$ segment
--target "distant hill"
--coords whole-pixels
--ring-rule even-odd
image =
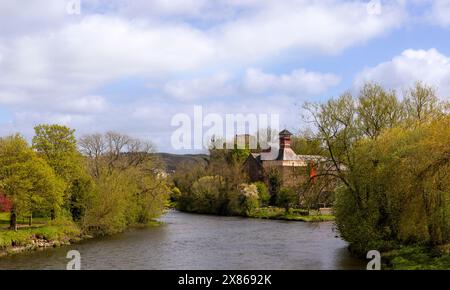
[[[209,156],[205,154],[188,154],[182,155],[166,153],[154,153],[154,155],[158,157],[160,160],[164,162],[166,169],[168,173],[175,171],[176,168],[178,164],[185,162],[186,163],[195,165],[200,163],[204,163],[206,165],[207,161],[209,158]]]

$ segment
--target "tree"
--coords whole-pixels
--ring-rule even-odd
[[[232,214],[244,216],[250,216],[259,206],[260,201],[258,194],[258,190],[255,184],[241,184],[238,191],[230,193],[230,198],[229,207]]]
[[[260,201],[262,206],[264,206],[268,205],[269,202],[271,197],[268,189],[264,182],[255,182],[254,185],[256,186],[259,198]]]
[[[12,205],[10,217],[10,228],[16,230],[17,228],[17,216],[22,215],[29,215],[31,225],[33,212],[37,210],[48,212],[57,213],[62,203],[62,195],[65,186],[63,181],[57,177],[52,168],[31,149],[23,138],[18,135],[0,138],[0,190],[12,201]]]
[[[80,153],[78,152],[76,139],[74,133],[75,131],[65,126],[57,125],[39,125],[34,128],[35,132],[32,143],[33,147],[40,156],[45,159],[61,179],[65,181],[67,185],[64,195],[64,207],[71,215],[74,221],[80,221],[85,211],[85,204],[87,199],[90,198],[92,191],[92,182],[84,167],[84,162]]]
[[[35,132],[32,142],[32,146],[47,162],[54,170],[59,175],[67,182],[69,182],[74,172],[78,170],[79,164],[77,159],[79,155],[77,150],[76,139],[74,135],[75,131],[65,126],[57,125],[39,125],[34,128]]]
[[[435,89],[421,82],[417,82],[413,88],[408,90],[405,97],[404,104],[406,111],[407,117],[412,120],[422,121],[440,116],[443,114],[442,109],[442,104],[440,104],[438,99],[436,95]]]
[[[152,156],[154,146],[149,142],[132,138],[127,135],[109,131],[105,134],[84,135],[79,142],[81,149],[87,160],[89,171],[92,175],[95,186],[95,193],[91,201],[85,209],[86,213],[82,225],[88,230],[105,234],[114,233],[123,230],[126,226],[138,223],[147,223],[151,219],[161,214],[168,199],[170,190],[167,179],[159,173],[163,170],[160,162]]]
[[[286,212],[287,213],[291,207],[292,208],[298,201],[298,197],[294,190],[290,188],[283,188],[277,193],[276,198],[276,204],[279,206],[284,208]]]
[[[395,91],[387,91],[378,84],[368,83],[363,86],[360,92],[358,99],[357,111],[358,115],[358,122],[364,134],[370,138],[375,138],[380,134],[383,129],[392,127],[398,124],[402,118],[403,112],[401,104],[398,101]]]
[[[291,147],[294,152],[299,155],[322,155],[325,153],[325,149],[323,148],[321,140],[315,137],[311,131],[304,131],[299,134],[292,136],[292,142]]]
[[[400,104],[393,91],[387,91],[375,84],[366,84],[361,90],[357,99],[348,93],[322,104],[309,104],[305,106],[311,115],[311,119],[316,129],[316,137],[322,141],[327,151],[327,158],[335,166],[328,166],[328,170],[321,170],[318,175],[326,175],[337,178],[340,183],[336,191],[335,204],[336,223],[343,238],[349,242],[360,254],[370,248],[382,249],[393,243],[418,243],[436,245],[448,242],[449,238],[448,191],[448,136],[448,116],[445,112],[445,104],[438,102],[433,89],[418,82],[413,89],[409,90],[404,102]]]
[[[196,212],[203,213],[220,213],[226,201],[223,194],[221,194],[224,190],[224,179],[220,176],[206,176],[202,177],[192,185],[192,210]]]

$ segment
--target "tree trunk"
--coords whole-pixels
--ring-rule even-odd
[[[17,216],[14,210],[15,209],[11,210],[10,217],[10,229],[16,231],[17,231]]]
[[[32,212],[29,217],[29,225],[31,228],[32,224],[32,218],[33,220]]]

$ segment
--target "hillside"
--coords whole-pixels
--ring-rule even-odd
[[[182,155],[167,153],[155,153],[155,157],[156,156],[165,164],[166,170],[168,173],[172,172],[176,169],[177,165],[183,163],[183,162],[191,164],[206,163],[209,158],[209,156],[205,154],[188,154]]]

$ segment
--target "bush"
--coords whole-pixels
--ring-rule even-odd
[[[241,184],[238,191],[231,194],[230,200],[229,207],[230,212],[235,215],[246,216],[251,216],[255,210],[259,208],[259,204],[260,202],[257,188],[255,184]]]
[[[377,249],[381,251],[393,242],[404,244],[427,245],[441,245],[450,242],[450,195],[450,165],[448,161],[449,144],[446,137],[450,136],[450,117],[428,123],[418,124],[413,127],[397,127],[386,130],[375,140],[362,140],[353,152],[355,157],[355,166],[349,174],[352,181],[352,187],[341,188],[337,191],[334,209],[338,228],[343,238],[358,252],[364,252],[371,249]]]
[[[276,205],[285,209],[286,212],[288,212],[290,208],[294,206],[297,202],[297,195],[293,189],[289,188],[282,188],[279,193],[276,194]]]
[[[224,195],[222,194],[223,182],[223,178],[219,176],[205,176],[197,180],[192,186],[192,194],[188,194],[185,198],[185,202],[188,210],[200,213],[219,213],[225,201]]]
[[[261,206],[267,206],[269,202],[271,197],[268,189],[264,182],[255,182],[254,185],[256,186]]]

